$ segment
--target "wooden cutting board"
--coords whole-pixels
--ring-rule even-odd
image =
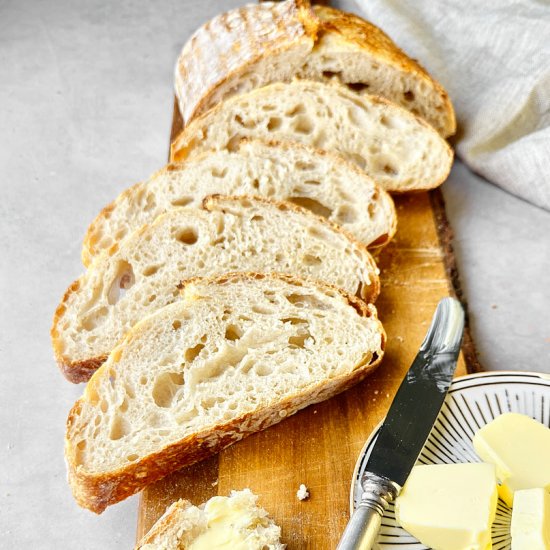
[[[380,368],[365,381],[348,391],[320,404],[311,406],[271,428],[249,437],[207,460],[182,470],[147,488],[140,496],[137,535],[139,539],[174,500],[184,498],[197,505],[216,495],[226,495],[233,489],[249,488],[260,497],[260,503],[282,528],[282,539],[290,550],[334,549],[349,517],[349,491],[354,466],[365,440],[384,416],[401,381],[419,348],[439,299],[449,295],[460,296],[451,245],[451,234],[445,215],[441,191],[396,197],[399,230],[394,240],[379,254],[382,290],[376,305],[388,336],[387,353]],[[456,376],[478,370],[473,347],[467,333]],[[310,498],[304,501],[297,500],[296,491],[302,482],[309,488]],[[172,140],[181,128],[181,119],[175,105]]]

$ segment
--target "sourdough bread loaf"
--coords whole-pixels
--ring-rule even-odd
[[[385,336],[374,307],[339,289],[283,275],[235,274],[212,279],[190,281],[185,284],[180,298],[137,323],[88,382],[83,395],[72,408],[67,423],[65,451],[71,487],[78,504],[97,513],[183,466],[199,461],[252,433],[262,430],[305,407],[328,398],[360,381],[378,365],[385,347]]]
[[[367,249],[337,226],[296,205],[258,198],[214,196],[207,198],[202,209],[174,209],[160,216],[150,225],[146,225],[96,258],[85,273],[70,286],[56,312],[51,334],[58,363],[66,377],[74,383],[87,380],[131,327],[143,317],[174,301],[178,295],[178,285],[186,279],[238,270],[288,273],[328,282],[373,303],[379,292],[378,270]]]
[[[188,550],[198,548],[212,550],[230,542],[238,548],[244,546],[251,549],[274,550],[284,550],[285,545],[280,542],[281,530],[257,503],[258,497],[247,488],[240,491],[232,491],[229,496],[215,496],[199,506],[194,506],[188,501],[181,499],[173,503],[136,546],[134,550]]]
[[[289,82],[295,77],[321,81],[337,80],[358,95],[368,93],[382,96],[410,110],[427,120],[445,138],[456,131],[454,110],[445,90],[415,61],[398,48],[383,31],[358,16],[325,6],[309,7],[307,2],[288,0],[284,2],[265,2],[240,8],[218,15],[198,29],[182,49],[175,70],[175,88],[184,122],[189,123],[192,119],[226,99],[275,82]]]
[[[176,139],[172,145],[172,161],[192,158],[207,151],[236,150],[241,138],[256,138],[281,141],[295,141],[321,149],[338,152],[368,173],[377,183],[390,192],[401,192],[430,189],[441,184],[449,173],[453,156],[449,146],[430,125],[403,108],[379,97],[367,95],[360,96],[339,85],[302,80],[289,83],[277,83],[243,94],[231,97],[191,122]]]
[[[89,265],[94,257],[146,223],[150,223],[159,215],[174,208],[200,206],[204,197],[211,194],[238,195],[257,195],[296,203],[340,225],[358,240],[370,248],[377,248],[386,244],[394,235],[396,228],[396,215],[392,199],[362,171],[338,155],[330,154],[299,144],[261,142],[255,141],[241,142],[235,152],[221,151],[204,154],[200,158],[183,163],[171,164],[154,175],[149,181],[137,184],[125,191],[99,214],[89,227],[84,242],[82,256],[85,265]]]

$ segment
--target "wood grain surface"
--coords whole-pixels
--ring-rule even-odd
[[[441,193],[437,191],[397,197],[398,231],[395,239],[379,254],[378,261],[381,272],[382,292],[376,305],[388,336],[386,357],[378,370],[361,384],[323,403],[312,406],[262,432],[249,437],[207,460],[182,470],[147,488],[140,496],[137,536],[141,537],[174,499],[185,498],[197,505],[215,495],[226,495],[233,489],[249,488],[260,497],[260,503],[282,528],[282,538],[290,550],[315,549],[334,549],[349,517],[349,496],[352,473],[361,448],[371,432],[384,416],[401,381],[416,354],[440,297],[461,294],[455,289],[458,278],[452,252],[450,229],[446,220]],[[457,376],[478,370],[474,351],[468,334],[457,370]],[[308,500],[299,501],[295,493],[302,482],[307,486],[311,495]],[[172,139],[181,128],[181,120],[175,106]]]

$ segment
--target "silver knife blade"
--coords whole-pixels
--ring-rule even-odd
[[[463,333],[464,319],[464,312],[458,301],[451,298],[445,298],[439,303],[431,325],[418,353],[397,392],[383,424],[365,469],[375,474],[386,478],[402,486],[405,482],[422,449],[442,406],[455,371]]]
[[[417,355],[399,388],[377,438],[361,479],[362,493],[361,499],[347,525],[336,550],[370,550],[375,543],[384,512],[399,493],[418,457],[428,437],[442,406],[456,368],[464,326],[464,312],[458,301],[452,298],[445,298],[439,302],[430,327]]]

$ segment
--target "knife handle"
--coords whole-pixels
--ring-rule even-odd
[[[336,550],[371,550],[375,544],[381,524],[382,517],[389,504],[396,498],[400,490],[400,486],[388,479],[370,472],[364,472],[361,483],[363,490],[360,502],[349,521]]]

